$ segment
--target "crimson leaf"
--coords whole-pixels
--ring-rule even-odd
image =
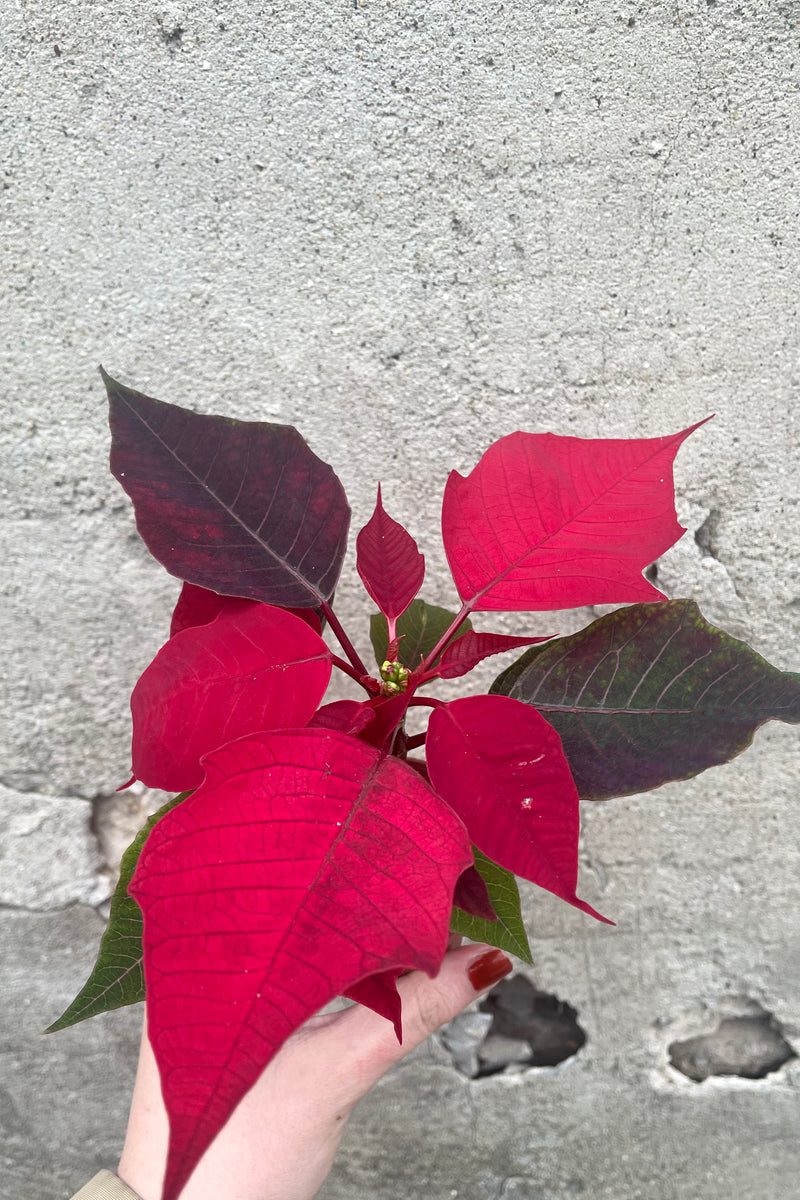
[[[491,689],[532,705],[557,729],[582,799],[600,800],[650,790],[668,781],[689,778],[742,752],[750,743],[757,727],[770,718],[800,724],[800,676],[777,670],[744,643],[707,624],[694,601],[680,600],[661,603],[634,605],[604,616],[579,633],[531,650],[497,679]]]
[[[308,723],[308,727],[333,729],[357,737],[378,749],[383,748],[404,717],[412,692],[408,691],[391,697],[378,696],[370,700],[361,702],[350,700],[336,701],[320,707]]]
[[[445,648],[441,655],[438,667],[432,669],[431,676],[436,675],[446,679],[459,677],[469,672],[484,658],[534,643],[546,641],[548,637],[520,637],[489,633],[478,633],[467,629],[463,634]]]
[[[205,757],[206,777],[200,789],[160,821],[146,842],[130,890],[143,911],[148,1024],[172,1128],[163,1200],[175,1200],[201,1155],[285,1039],[313,1012],[366,977],[391,968],[418,968],[434,975],[446,949],[454,884],[473,856],[463,824],[415,772],[401,762],[341,733],[317,729],[260,733],[234,741]]]
[[[375,510],[370,520],[359,533],[357,539],[357,569],[367,591],[386,618],[389,626],[388,637],[392,640],[397,619],[409,606],[422,584],[424,576],[424,558],[410,534],[384,511],[379,485]]]
[[[510,871],[542,887],[600,920],[606,920],[576,894],[578,861],[579,811],[578,795],[556,732],[538,712],[520,702],[499,695],[469,697],[435,707],[429,720],[426,745],[427,765],[432,785],[463,820],[475,845],[486,855]]]
[[[190,583],[184,583],[171,619],[170,637],[187,628],[211,623],[223,608],[232,608],[242,612],[247,606],[258,602],[230,596],[222,595]],[[319,612],[307,608],[285,609],[301,618],[318,634],[323,630]]]
[[[315,727],[331,729],[356,736],[374,719],[374,711],[367,703],[351,700],[340,700],[321,706],[312,717],[308,723],[308,727]]]
[[[365,706],[373,710],[373,718],[363,729],[359,730],[358,736],[375,747],[396,753],[400,753],[397,737],[398,729],[400,743],[405,736],[402,726],[408,707],[413,695],[414,686],[412,681],[405,692],[387,697],[379,696],[365,702]]]
[[[343,992],[344,996],[361,1004],[388,1020],[393,1024],[398,1041],[402,1044],[402,1009],[400,996],[397,990],[396,982],[403,970],[396,967],[364,978]]]
[[[457,882],[454,894],[454,905],[469,915],[485,921],[492,922],[497,920],[497,915],[493,907],[485,880],[475,865],[471,865],[462,874]]]
[[[674,454],[697,425],[671,436],[651,439],[582,439],[545,434],[514,433],[493,443],[467,478],[452,471],[446,487],[442,515],[443,540],[453,576],[466,610],[550,610],[598,603],[658,599],[662,595],[642,577],[642,571],[685,532],[676,520],[671,471]]]
[[[171,799],[155,814],[149,818],[123,856],[119,878],[111,903],[108,923],[102,937],[96,962],[85,985],[62,1015],[45,1032],[56,1032],[102,1012],[145,1001],[142,940],[143,926],[142,913],[137,903],[127,891],[144,844],[154,825],[172,808],[189,796],[188,792]],[[393,1023],[398,1039],[402,1042],[401,1005],[395,982],[401,973],[399,967],[366,978],[345,991],[345,996],[372,1009]],[[457,880],[456,891],[467,873],[475,868],[468,867]]]
[[[170,629],[170,638],[185,629],[210,624],[219,614],[224,607],[234,611],[243,611],[258,602],[239,597],[225,596],[193,584],[184,583],[172,614]]]
[[[281,606],[315,607],[332,597],[344,555],[350,512],[342,486],[332,469],[317,457],[294,427],[203,415],[155,400],[115,382],[103,372],[109,400],[109,417],[112,435],[111,470],[133,501],[139,530],[150,551],[171,574],[219,593],[248,597]]]
[[[249,604],[243,611],[236,605],[224,607],[211,624],[185,629],[167,641],[138,681],[132,695],[133,735],[132,754],[134,775],[149,786],[174,791],[195,788],[203,779],[200,757],[231,739],[254,731],[303,725],[313,714],[326,689],[331,673],[330,651],[320,637],[303,621],[283,610],[263,604]]]

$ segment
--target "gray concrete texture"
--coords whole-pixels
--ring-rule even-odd
[[[678,507],[691,531],[658,565],[660,582],[783,667],[799,666],[800,530],[798,523],[800,4],[775,0],[398,2],[388,0],[222,1],[169,5],[147,0],[7,0],[0,8],[0,294],[2,306],[2,777],[0,1198],[62,1198],[119,1151],[140,1015],[116,1012],[44,1040],[39,1034],[80,987],[93,960],[118,854],[157,796],[113,797],[128,768],[128,692],[163,638],[177,587],[139,544],[128,502],[107,472],[108,440],[98,363],[132,386],[201,411],[294,423],[343,478],[358,527],[370,514],[379,477],[388,509],[407,522],[428,556],[427,599],[454,602],[438,534],[439,498],[450,467],[468,471],[491,440],[518,428],[590,436],[662,435],[717,413],[679,452]],[[542,893],[525,892],[535,959],[530,978],[574,1006],[588,1043],[563,1065],[468,1081],[436,1040],[385,1080],[354,1120],[324,1199],[597,1200],[786,1200],[797,1195],[800,1076],[796,1062],[762,1079],[687,1080],[667,1064],[667,1047],[738,1004],[772,1013],[786,1039],[800,1046],[800,928],[798,921],[800,748],[796,730],[770,726],[746,755],[698,780],[585,811],[582,894],[618,923],[605,928]],[[583,612],[480,620],[482,629],[569,631],[592,617]],[[342,618],[366,653],[365,605],[350,558],[339,592]],[[503,662],[479,675],[485,687]]]

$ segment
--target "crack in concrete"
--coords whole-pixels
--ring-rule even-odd
[[[470,1113],[470,1138],[472,1147],[477,1149],[478,1141],[478,1112],[472,1088],[471,1080],[465,1078],[464,1082],[465,1092]]]

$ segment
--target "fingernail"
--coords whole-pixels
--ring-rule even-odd
[[[500,949],[493,949],[485,952],[471,962],[467,969],[467,974],[474,991],[479,992],[491,987],[510,972],[513,968],[511,961]]]

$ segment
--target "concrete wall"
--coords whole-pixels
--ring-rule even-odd
[[[6,0],[0,8],[0,296],[2,300],[2,733],[0,1198],[63,1197],[118,1151],[135,1054],[138,1013],[114,1013],[46,1040],[39,1033],[80,987],[93,960],[115,855],[154,797],[110,798],[129,768],[127,694],[163,638],[176,588],[137,541],[128,502],[106,471],[108,440],[98,366],[151,394],[208,411],[294,423],[343,477],[358,524],[369,516],[378,477],[390,510],[406,520],[428,555],[427,599],[453,601],[437,531],[440,494],[449,468],[470,469],[490,441],[517,428],[592,436],[660,435],[717,414],[679,453],[678,504],[692,531],[659,565],[660,581],[783,667],[797,666],[800,593],[798,512],[800,4],[775,0],[524,0],[406,3],[389,0],[227,0],[169,5],[150,0]],[[618,922],[609,930],[542,894],[528,896],[537,983],[573,1004],[589,1040],[564,1066],[467,1082],[438,1041],[387,1080],[356,1120],[324,1199],[511,1200],[737,1198],[790,1200],[800,1167],[800,1074],[795,1063],[763,1080],[692,1083],[665,1066],[665,1045],[718,1004],[752,1001],[774,1014],[790,1041],[800,1035],[798,891],[800,752],[793,729],[764,729],[746,756],[702,778],[585,813],[583,894]],[[367,644],[362,600],[351,561],[340,589],[342,616]],[[507,630],[577,628],[586,612],[494,623]]]

